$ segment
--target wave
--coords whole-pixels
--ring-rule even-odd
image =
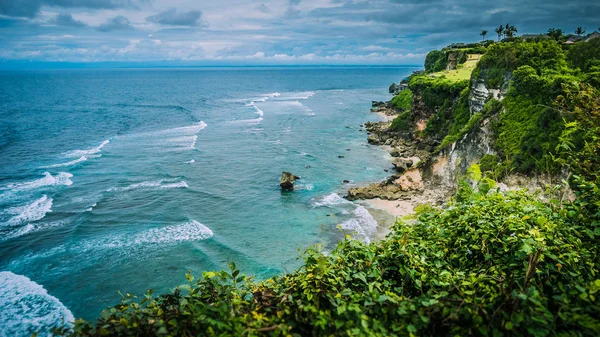
[[[163,179],[158,181],[148,181],[137,183],[122,187],[112,187],[107,190],[109,192],[124,192],[133,190],[138,189],[160,189],[183,188],[189,188],[188,184],[184,181],[174,182],[167,180]]]
[[[199,122],[189,126],[180,127],[164,130],[160,132],[158,132],[159,134],[164,133],[171,133],[173,132],[182,133],[185,135],[195,135],[208,126],[203,120]]]
[[[305,100],[315,95],[315,92],[309,91],[305,92],[302,92],[292,93],[288,96],[287,94],[285,97],[281,97],[286,99],[287,100],[296,100],[300,99],[301,100]]]
[[[69,179],[74,176],[70,173],[64,172],[59,172],[56,176],[52,176],[49,172],[44,172],[44,177],[33,181],[18,183],[13,183],[0,188],[0,190],[5,189],[3,190],[9,189],[13,191],[18,191],[29,190],[47,186],[55,186],[62,185],[69,186],[74,183]]]
[[[270,97],[277,97],[281,95],[280,93],[276,92],[268,94],[264,94],[261,96]]]
[[[354,237],[368,244],[373,236],[377,230],[378,223],[368,211],[367,209],[362,206],[358,206],[353,213],[355,218],[350,219],[345,221],[340,224],[340,227],[346,231],[352,232]]]
[[[315,199],[313,199],[312,203],[313,207],[329,207],[341,204],[352,204],[352,202],[345,199],[340,196],[336,193],[332,193],[323,197],[319,200]]]
[[[62,227],[69,223],[68,221],[54,221],[56,222],[38,223],[33,223],[35,224],[29,223],[24,226],[7,232],[0,238],[0,242],[9,240],[17,238],[25,235],[43,230],[49,229],[51,228]]]
[[[183,223],[159,228],[153,228],[139,233],[126,235],[116,235],[98,239],[85,241],[80,243],[77,248],[82,248],[86,251],[101,249],[128,248],[142,248],[149,245],[160,244],[169,244],[193,241],[200,241],[212,238],[214,234],[211,229],[195,220],[190,220]]]
[[[80,158],[64,163],[50,165],[48,166],[44,166],[41,168],[52,168],[68,166],[74,165],[88,160],[88,157],[84,156],[81,156]],[[95,155],[97,156],[92,156],[95,157],[99,157],[99,155]]]
[[[45,217],[48,212],[51,212],[51,208],[53,203],[53,199],[44,195],[38,199],[27,205],[19,207],[15,207],[7,211],[8,213],[17,214],[17,215],[11,218],[6,222],[0,225],[3,227],[8,226],[14,226],[19,225],[23,223],[35,221],[39,220]]]
[[[195,159],[192,159],[188,161],[185,163],[191,164],[195,163]]]
[[[253,103],[250,103],[250,107],[251,105],[255,110],[256,113],[261,117],[265,116],[264,115],[264,111],[260,109],[256,106],[255,102],[251,102]]]
[[[100,145],[88,149],[82,150],[75,150],[64,153],[65,158],[66,157],[80,157],[89,156],[100,153],[103,147],[107,145],[110,141],[111,140],[104,140]]]
[[[182,224],[152,229],[134,236],[132,242],[128,241],[132,238],[126,238],[128,244],[149,244],[172,243],[191,241],[199,241],[208,239],[214,236],[214,234],[211,229],[195,220],[190,220]]]
[[[63,320],[69,324],[74,321],[74,317],[70,310],[66,307],[55,297],[49,294],[46,289],[22,275],[18,275],[8,271],[0,272],[0,323],[0,336],[5,337],[13,337],[30,336],[37,331],[40,337],[52,336],[51,328],[57,326],[62,325]]]

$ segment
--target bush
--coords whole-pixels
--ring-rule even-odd
[[[406,89],[402,91],[397,95],[392,98],[391,103],[398,109],[402,111],[410,110],[412,105],[412,92],[410,89]]]
[[[446,69],[447,65],[447,57],[445,52],[438,50],[433,50],[426,55],[425,64],[424,62],[425,72],[429,73],[441,71]]]
[[[494,184],[482,186],[478,190],[492,190],[478,193],[463,183],[457,200],[444,210],[424,206],[414,223],[398,222],[386,240],[366,245],[358,241],[345,240],[330,254],[324,255],[316,248],[306,251],[304,267],[296,272],[256,283],[231,266],[231,270],[205,274],[197,281],[188,273],[189,285],[156,298],[149,294],[140,301],[130,296],[120,304],[104,311],[95,325],[78,319],[72,336],[195,336],[199,335],[346,336],[415,336],[420,335],[453,336],[477,335],[486,336],[596,336],[600,330],[600,311],[597,248],[594,242],[583,239],[586,228],[573,225],[576,215],[554,203],[544,204],[536,197],[520,192],[503,195],[493,191]]]
[[[403,112],[396,117],[392,122],[390,126],[390,130],[395,131],[409,131],[410,128],[411,118],[410,110]]]

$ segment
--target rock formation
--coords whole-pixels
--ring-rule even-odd
[[[301,178],[289,172],[282,172],[282,176],[280,181],[280,185],[283,191],[290,191],[294,189],[294,184],[296,179],[297,180]]]

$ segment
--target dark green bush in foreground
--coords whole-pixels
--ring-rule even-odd
[[[386,240],[366,245],[358,241],[344,240],[332,254],[322,254],[317,248],[306,251],[304,267],[296,272],[257,283],[239,273],[232,264],[231,271],[206,273],[197,281],[189,274],[190,285],[165,295],[154,298],[149,294],[141,300],[130,297],[115,307],[105,310],[95,325],[80,320],[75,323],[75,336],[121,335],[126,336],[152,336],[156,335],[187,336],[209,335],[338,336],[480,335],[485,336],[597,336],[600,331],[600,276],[598,272],[598,224],[583,223],[577,204],[563,208],[556,202],[543,203],[536,197],[522,192],[503,194],[491,191],[486,194],[474,192],[468,184],[463,184],[458,199],[444,211],[426,207],[414,222],[399,222]]]

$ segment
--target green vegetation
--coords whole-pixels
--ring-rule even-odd
[[[399,114],[392,122],[390,126],[390,130],[395,131],[406,131],[410,130],[411,122],[411,118],[410,109]]]
[[[410,89],[406,89],[402,91],[391,100],[392,104],[398,109],[402,111],[406,111],[411,109],[412,105],[412,92]]]
[[[436,72],[441,71],[446,69],[447,65],[447,58],[445,52],[437,50],[429,52],[426,56],[424,67],[426,72]]]
[[[79,320],[75,325],[75,336],[160,336],[230,335],[241,336],[415,336],[419,335],[452,336],[476,335],[487,336],[596,336],[600,328],[600,283],[597,239],[600,234],[598,222],[591,222],[578,203],[562,207],[557,199],[545,204],[537,197],[521,192],[502,194],[494,191],[494,184],[483,178],[477,166],[469,172],[477,188],[466,182],[462,183],[454,202],[445,211],[424,206],[414,223],[398,222],[393,231],[385,240],[367,245],[355,240],[343,240],[331,254],[324,255],[316,248],[307,250],[303,267],[294,273],[258,282],[240,274],[232,263],[230,271],[206,272],[198,281],[188,274],[189,284],[171,293],[154,298],[150,293],[140,300],[129,296],[120,304],[103,312],[96,325]]]
[[[435,78],[425,75],[423,75],[410,77],[409,86],[412,91],[418,91],[422,100],[427,107],[432,108],[440,107],[446,105],[451,105],[453,100],[469,85],[469,81],[455,81],[444,78]]]
[[[512,79],[512,83],[502,103],[505,109],[494,126],[496,140],[495,145],[504,158],[506,156],[515,170],[526,173],[534,170],[546,172],[556,172],[562,168],[550,159],[564,126],[563,118],[553,106],[554,100],[563,93],[563,84],[589,80],[594,74],[585,74],[586,65],[595,62],[591,55],[597,45],[587,43],[566,53],[554,39],[534,42],[518,41],[491,45],[472,75],[484,79],[490,87],[501,87],[508,73]],[[591,58],[584,60],[573,55],[585,54]]]

